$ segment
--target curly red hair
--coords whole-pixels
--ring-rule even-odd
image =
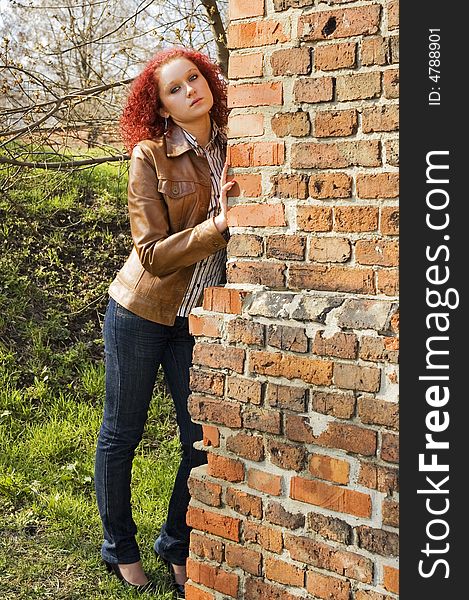
[[[159,113],[161,106],[158,85],[158,71],[160,67],[176,58],[183,57],[194,63],[207,81],[213,96],[214,103],[210,113],[212,118],[219,127],[225,128],[228,118],[227,97],[227,83],[219,66],[214,63],[205,55],[195,50],[178,47],[171,47],[158,52],[146,65],[143,70],[132,83],[120,122],[121,135],[126,148],[130,155],[137,143],[145,139],[151,139],[161,136],[164,131],[164,120]]]

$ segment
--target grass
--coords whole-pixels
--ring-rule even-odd
[[[94,451],[102,413],[104,393],[102,322],[107,302],[107,287],[131,249],[126,210],[126,167],[114,163],[69,175],[30,172],[16,187],[10,187],[0,200],[0,597],[5,600],[42,599],[126,599],[136,595],[106,573],[100,561],[101,527],[95,500],[93,476]],[[164,519],[179,458],[179,448],[172,403],[159,376],[144,437],[137,450],[133,470],[133,508],[144,565],[148,575],[161,585],[160,600],[171,599],[166,573],[152,554],[153,542]]]

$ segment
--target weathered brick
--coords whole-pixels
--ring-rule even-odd
[[[333,99],[334,90],[333,85],[333,77],[314,77],[297,79],[294,83],[293,90],[294,99],[296,103],[314,103],[327,102]]]
[[[296,112],[280,113],[276,113],[271,120],[272,131],[279,137],[291,136],[300,137],[308,135],[310,131],[310,123],[308,113],[301,111]]]
[[[186,600],[216,600],[214,595],[195,586],[190,582],[185,583],[185,596]]]
[[[236,173],[236,182],[232,189],[234,195],[244,197],[252,197],[256,198],[262,195],[262,178],[260,174],[252,173]],[[228,174],[227,180],[230,181],[234,179],[234,176]]]
[[[197,342],[194,347],[193,356],[193,360],[194,364],[206,366],[214,368],[219,368],[221,364],[224,367],[240,373],[244,370],[245,351],[240,348],[226,347],[219,344],[212,344]]]
[[[269,325],[267,329],[267,344],[283,350],[295,352],[306,352],[308,348],[308,339],[305,332],[305,329],[300,327],[292,327],[284,325]]]
[[[279,434],[281,431],[281,415],[279,411],[271,410],[266,408],[250,407],[246,407],[243,412],[243,426],[248,429],[252,429],[265,432]]]
[[[364,133],[383,132],[395,131],[399,129],[399,112],[397,104],[387,104],[385,105],[375,106],[363,109],[362,116],[362,130]]]
[[[284,208],[283,204],[241,204],[232,207],[228,213],[228,225],[236,227],[277,227],[286,225],[285,219]]]
[[[255,351],[250,351],[250,372],[280,377],[285,377],[289,379],[299,378],[308,383],[313,383],[317,385],[326,385],[330,384],[332,376],[332,362],[324,360],[319,360],[277,352]]]
[[[263,325],[246,319],[236,318],[229,321],[227,325],[227,341],[231,343],[241,343],[249,345],[264,345],[265,337]]]
[[[243,302],[248,293],[238,289],[231,289],[223,287],[209,287],[204,289],[203,306],[205,310],[225,313],[228,314],[241,314]]]
[[[212,534],[216,535],[223,538],[238,542],[240,539],[240,520],[229,516],[203,509],[198,508],[190,505],[187,512],[186,520],[189,527]]]
[[[246,599],[253,600],[297,600],[297,596],[287,592],[284,587],[273,585],[261,579],[247,578],[245,585],[245,595]]]
[[[228,125],[227,136],[231,139],[233,138],[261,136],[264,134],[264,116],[261,114],[241,114],[237,115],[230,115]]]
[[[192,392],[207,393],[218,396],[222,396],[224,391],[224,377],[221,373],[205,370],[190,368],[190,388]]]
[[[393,29],[399,27],[399,7],[400,5],[399,0],[389,0],[386,6],[387,10],[388,22],[388,29]]]
[[[390,173],[367,174],[361,174],[357,175],[357,194],[359,198],[375,199],[384,198],[395,198],[399,196],[399,174],[394,172],[388,172]]]
[[[378,36],[376,37],[363,38],[361,42],[361,60],[362,64],[367,66],[374,65],[385,65],[390,63],[390,57],[388,41],[384,38]]]
[[[227,450],[244,458],[255,461],[261,461],[264,457],[264,442],[261,436],[245,434],[240,432],[227,438],[226,445]]]
[[[315,480],[310,480],[295,476],[291,478],[290,497],[294,499],[305,502],[338,512],[341,512],[359,517],[370,518],[372,505],[370,496],[361,492]]]
[[[350,545],[352,540],[352,527],[344,521],[338,518],[319,514],[315,512],[308,513],[307,524],[307,529],[313,533],[318,535],[326,539],[346,545]]]
[[[271,580],[287,585],[301,587],[304,585],[305,575],[305,571],[286,561],[268,557],[265,560],[265,564],[264,568],[266,577]]]
[[[359,140],[357,141],[339,141],[332,143],[298,142],[292,145],[291,167],[296,168],[315,168],[319,169],[336,168],[341,168],[353,166],[361,166],[365,167],[380,166],[381,162],[379,140]]]
[[[388,301],[379,301],[364,299],[346,299],[337,312],[338,316],[337,323],[339,327],[354,329],[373,329],[377,331],[382,331],[387,329],[392,312],[392,303]]]
[[[306,452],[304,447],[283,443],[277,440],[272,439],[268,441],[268,450],[270,457],[270,461],[281,468],[298,472],[303,470],[306,457]]]
[[[221,401],[220,399],[215,400],[211,398],[200,396],[196,396],[193,394],[189,397],[188,404],[189,411],[194,420],[207,422],[212,422],[230,427],[241,427],[241,422],[240,407],[239,403]]]
[[[296,536],[286,533],[284,537],[285,541],[285,546],[293,560],[296,560],[311,565],[315,567],[337,573],[347,578],[355,579],[364,583],[371,583],[373,576],[373,561],[365,557],[355,553],[342,551],[333,546],[323,542],[319,542],[312,538],[301,536]]]
[[[392,600],[390,596],[381,594],[370,590],[357,590],[355,594],[355,600]]]
[[[347,461],[319,454],[312,454],[309,459],[308,470],[315,477],[335,483],[346,485],[349,481],[350,465]]]
[[[356,528],[355,530],[357,534],[358,546],[372,553],[386,556],[397,557],[399,553],[399,538],[398,534],[380,529],[373,528],[363,525]]]
[[[265,519],[274,524],[294,530],[305,526],[305,516],[301,513],[292,513],[285,509],[280,502],[270,501],[265,513]]]
[[[371,269],[356,268],[339,266],[313,265],[292,265],[289,270],[289,275],[287,284],[289,289],[309,289],[329,291],[355,292],[365,294],[375,294],[374,273]]]
[[[347,198],[351,196],[352,192],[352,177],[345,173],[336,172],[334,173],[319,173],[311,174],[309,181],[309,195],[314,198],[320,199],[337,198]]]
[[[285,276],[284,275],[285,265],[282,263],[271,263],[260,260],[258,261],[240,261],[227,263],[227,281],[230,283],[246,283],[264,285],[276,288],[280,288],[284,287]]]
[[[394,99],[399,97],[399,69],[390,69],[384,71],[383,76],[383,91],[386,98]]]
[[[343,419],[349,419],[354,415],[355,409],[355,397],[353,393],[331,392],[322,392],[311,390],[311,397],[312,409],[323,414]]]
[[[282,260],[303,260],[306,246],[306,239],[303,237],[295,235],[274,235],[266,237],[266,254],[267,258],[274,258]]]
[[[380,230],[383,235],[399,235],[399,208],[392,206],[386,206],[381,208]]]
[[[391,494],[399,491],[399,474],[397,469],[395,468],[362,462],[360,468],[358,479],[358,483],[363,486],[373,489],[386,494]]]
[[[300,16],[298,24],[298,36],[305,41],[314,41],[318,40],[344,38],[361,35],[375,34],[378,30],[380,19],[380,6],[375,4],[354,8],[350,8],[333,10],[317,11],[313,13]]]
[[[381,270],[378,270],[377,287],[377,293],[382,294],[389,296],[398,296],[399,292],[399,274],[398,269],[385,269]]]
[[[360,232],[375,231],[378,229],[379,215],[379,208],[371,206],[336,206],[334,209],[334,230],[341,232]]]
[[[336,79],[336,97],[339,102],[370,99],[379,97],[381,93],[381,76],[380,72],[366,72],[364,73],[357,73],[338,76]]]
[[[261,553],[251,549],[229,544],[226,547],[226,563],[231,567],[239,567],[245,571],[257,576],[261,576],[261,571],[262,557]]]
[[[257,257],[262,255],[263,251],[263,238],[260,236],[248,234],[233,234],[230,238],[227,249],[230,256],[247,257]]]
[[[221,317],[213,315],[192,314],[189,315],[189,331],[194,336],[200,336],[218,338],[222,337],[222,328],[223,322]]]
[[[333,213],[331,208],[319,206],[297,206],[297,223],[299,230],[321,232],[331,231],[333,224]]]
[[[386,163],[391,166],[399,167],[399,142],[395,139],[385,141]]]
[[[238,489],[231,487],[226,490],[225,501],[227,505],[237,512],[246,516],[252,516],[258,519],[262,519],[262,501],[260,497],[254,495]]]
[[[382,503],[382,514],[383,524],[389,526],[399,528],[399,502],[391,499],[384,499]]]
[[[235,482],[244,481],[244,463],[238,460],[223,456],[209,453],[207,457],[208,461],[208,466],[207,471],[210,476],[228,481]]]
[[[193,530],[190,532],[190,551],[202,558],[206,558],[218,562],[222,562],[224,554],[224,543],[220,540],[212,538],[205,534],[200,534]]]
[[[260,77],[263,73],[263,53],[257,52],[246,54],[238,54],[233,51],[230,54],[228,68],[228,77],[231,79],[255,77]]]
[[[298,48],[291,48],[274,51],[271,56],[271,61],[272,71],[274,76],[286,75],[305,74],[309,73],[311,66],[311,60],[310,49],[305,46]]]
[[[388,433],[383,433],[382,436],[381,451],[380,455],[383,461],[398,463],[399,461],[399,436],[394,434]]]
[[[283,89],[281,82],[266,82],[264,83],[242,83],[229,86],[228,91],[227,100],[228,108],[265,106],[276,105],[282,105]]]
[[[346,43],[330,44],[319,44],[315,47],[314,58],[314,65],[316,70],[321,70],[326,71],[344,68],[353,68],[356,64],[356,52],[357,44],[354,42],[344,42]]]
[[[383,587],[390,592],[395,594],[399,594],[399,570],[387,565],[383,565]]]
[[[249,468],[247,475],[247,484],[252,488],[272,496],[278,496],[282,494],[282,477],[259,469]]]
[[[299,412],[304,412],[306,404],[306,388],[281,385],[274,384],[270,382],[267,385],[267,391],[266,396],[268,404],[273,407],[277,407],[281,409],[286,409]]]
[[[399,37],[398,35],[394,35],[389,38],[389,49],[390,53],[391,63],[396,64],[394,63],[399,63]]]
[[[278,529],[255,523],[252,521],[246,520],[244,523],[244,542],[252,542],[257,544],[266,550],[277,553],[278,554],[282,552],[283,546],[283,540],[282,531]]]
[[[222,489],[220,485],[206,480],[197,478],[194,476],[190,476],[188,482],[188,486],[191,497],[195,498],[205,504],[212,506],[221,506],[221,493]]]
[[[351,589],[350,582],[345,580],[330,576],[314,571],[308,571],[306,578],[306,590],[315,597],[327,600],[349,600]]]
[[[202,425],[203,435],[203,446],[219,447],[220,440],[220,436],[218,428],[214,426],[208,425]]]
[[[360,240],[356,242],[355,251],[355,256],[357,264],[368,265],[376,265],[388,267],[398,266],[399,262],[399,245],[397,241],[367,240]]]
[[[283,164],[285,155],[284,142],[262,142],[241,143],[228,146],[227,155],[227,159],[232,167],[245,167],[268,166],[274,166]],[[238,206],[232,208],[229,214]]]
[[[262,394],[262,383],[256,380],[237,376],[231,376],[227,378],[227,395],[229,398],[248,403],[257,404],[261,404]]]
[[[362,422],[366,424],[381,425],[395,429],[399,429],[399,406],[397,403],[366,396],[362,396],[357,401],[358,416]]]
[[[346,238],[332,237],[316,237],[310,242],[309,260],[316,262],[335,262],[342,263],[347,261],[350,259],[352,250],[350,241]]]
[[[356,133],[358,124],[357,111],[354,109],[347,109],[349,110],[327,111],[316,112],[314,126],[314,133],[316,137],[324,137],[347,136],[352,135]]]
[[[186,565],[188,578],[197,583],[225,594],[234,598],[238,598],[238,592],[239,578],[237,574],[225,570],[219,567],[215,567],[207,563],[203,563],[188,557]]]
[[[229,16],[230,20],[234,20],[252,17],[260,16],[264,16],[264,0],[231,0],[229,7]]]
[[[281,198],[291,198],[306,199],[308,195],[307,188],[308,184],[307,175],[297,175],[281,174],[273,178],[274,190],[273,194]]]
[[[312,348],[312,352],[316,354],[328,356],[333,356],[341,358],[354,358],[357,356],[358,344],[357,336],[355,334],[339,332],[333,334],[332,336],[324,338],[324,329],[316,332]]]
[[[398,347],[397,338],[364,336],[360,342],[360,348],[359,355],[363,360],[374,361],[374,362],[381,361],[394,363],[398,363]],[[391,344],[394,340],[395,343]]]
[[[282,23],[275,20],[265,19],[265,20],[242,23],[231,23],[228,29],[228,40],[227,47],[235,49],[256,47],[286,42],[289,40],[289,34],[285,32]]]
[[[381,371],[379,368],[371,367],[367,367],[355,364],[346,364],[336,363],[334,366],[334,384],[341,388],[363,391],[374,392],[379,391]]]

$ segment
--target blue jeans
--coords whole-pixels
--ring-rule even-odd
[[[158,370],[161,364],[174,403],[182,451],[182,456],[169,504],[167,518],[155,543],[155,549],[160,556],[174,564],[184,565],[188,554],[190,529],[186,523],[186,513],[190,498],[187,482],[191,469],[206,462],[206,453],[193,448],[193,443],[202,439],[202,427],[191,420],[187,406],[189,391],[189,377],[194,339],[188,331],[188,318],[177,317],[173,327],[152,322],[137,316],[110,299],[105,316],[104,329],[106,372],[106,395],[103,421],[99,433],[95,462],[95,485],[98,507],[103,526],[104,538],[101,553],[106,562],[125,564],[140,561],[140,553],[135,537],[137,529],[131,513],[131,469],[135,450],[141,440]]]

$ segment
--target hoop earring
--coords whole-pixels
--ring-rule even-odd
[[[168,118],[166,117],[164,117],[164,131],[167,131],[168,127]]]

